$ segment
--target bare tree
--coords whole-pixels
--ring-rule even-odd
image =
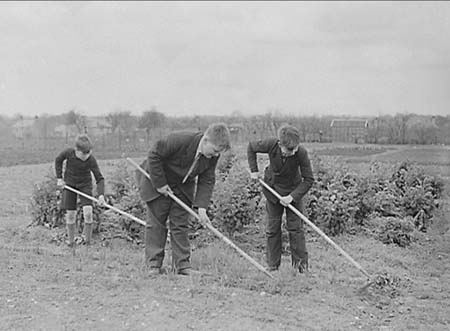
[[[121,129],[123,130],[130,129],[133,123],[133,119],[131,115],[131,112],[127,111],[115,111],[117,112],[112,112],[107,114],[106,119],[111,126],[112,132],[115,133],[117,129]]]
[[[147,134],[147,142],[148,144],[151,129],[160,129],[165,122],[166,120],[166,116],[162,113],[158,111],[157,111],[155,107],[154,107],[149,111],[145,111],[142,115],[139,122],[139,128],[145,129]]]
[[[111,126],[112,134],[118,133],[119,149],[123,148],[122,147],[122,139],[124,135],[127,136],[132,130],[135,124],[134,118],[131,116],[131,112],[127,111],[118,111],[110,113],[106,116],[106,119]]]

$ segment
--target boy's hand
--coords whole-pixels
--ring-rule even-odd
[[[257,180],[261,177],[260,176],[259,172],[251,172],[250,175],[251,179],[256,180]]]
[[[211,222],[208,216],[205,208],[200,208],[199,207],[198,212],[200,219],[201,223],[206,223],[211,224]]]
[[[98,202],[99,206],[104,207],[106,203],[104,196],[105,195],[100,195],[98,198]]]
[[[280,198],[280,202],[283,206],[287,207],[293,200],[292,196],[290,195],[286,196]]]
[[[64,187],[65,185],[65,183],[63,179],[62,178],[58,178],[57,181],[57,186],[60,187]]]
[[[165,186],[156,189],[159,193],[165,196],[168,196],[170,192],[172,195],[173,193],[171,189],[170,189],[169,185],[163,185]]]

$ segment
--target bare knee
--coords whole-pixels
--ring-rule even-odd
[[[76,222],[76,210],[68,210],[66,213],[66,224],[75,224]]]

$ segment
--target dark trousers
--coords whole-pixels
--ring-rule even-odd
[[[190,244],[188,235],[189,225],[188,220],[190,214],[181,207],[169,197],[161,196],[156,199],[147,203],[147,209],[149,213],[149,217],[145,231],[145,258],[146,262],[149,267],[161,267],[163,262],[168,231],[166,225],[167,218],[169,219],[170,237],[171,243],[173,264],[178,271],[186,268],[190,268]],[[179,198],[189,205],[188,201],[177,194]]]
[[[300,260],[308,259],[308,254],[306,248],[303,220],[300,218],[288,208],[283,207],[279,202],[275,203],[268,200],[266,201],[267,221],[266,233],[267,239],[267,261],[269,268],[278,268],[281,262],[282,248],[282,230],[281,232],[282,216],[285,209],[286,211],[286,227],[289,237],[292,265],[297,266]],[[293,202],[292,205],[301,212],[303,212],[303,204],[301,200],[298,202]]]

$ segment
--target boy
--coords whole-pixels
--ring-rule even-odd
[[[219,123],[209,126],[205,133],[180,131],[170,134],[165,138],[158,140],[150,151],[142,167],[150,174],[151,182],[137,170],[136,175],[141,198],[146,202],[149,217],[145,231],[145,260],[149,267],[149,275],[155,275],[160,274],[164,256],[164,251],[167,235],[166,221],[169,219],[173,260],[176,272],[181,275],[191,275],[190,254],[190,245],[188,234],[190,214],[168,196],[169,192],[175,195],[186,204],[196,209],[202,222],[210,222],[206,213],[215,183],[215,170],[220,153],[230,149],[230,133],[224,124]]]
[[[308,269],[308,254],[306,248],[303,221],[287,207],[290,203],[302,213],[303,209],[302,198],[312,186],[314,179],[307,152],[300,144],[300,133],[294,126],[286,125],[280,128],[278,132],[278,138],[272,138],[249,142],[247,150],[248,161],[252,179],[259,179],[257,159],[257,153],[268,153],[270,164],[265,168],[264,181],[278,192],[283,197],[280,201],[267,190],[263,188],[263,192],[266,198],[267,224],[266,232],[267,240],[267,259],[269,270],[274,271],[279,268],[281,261],[282,238],[281,233],[281,223],[284,210],[286,209],[286,226],[289,236],[292,265],[302,273]]]
[[[93,188],[92,182],[91,171],[94,175],[97,185],[98,199],[101,206],[105,203],[104,196],[104,178],[99,169],[96,159],[91,153],[92,145],[89,138],[85,133],[77,136],[75,143],[75,148],[68,148],[62,151],[55,159],[55,167],[58,187],[63,187],[67,185],[81,192],[91,196]],[[61,208],[66,211],[66,222],[68,237],[68,243],[69,247],[73,247],[76,224],[77,202],[77,194],[64,188],[62,195]],[[92,233],[93,214],[92,201],[80,195],[80,201],[83,209],[84,225],[84,232],[86,245],[90,245]],[[63,179],[62,173],[64,160],[66,160],[66,165]]]

